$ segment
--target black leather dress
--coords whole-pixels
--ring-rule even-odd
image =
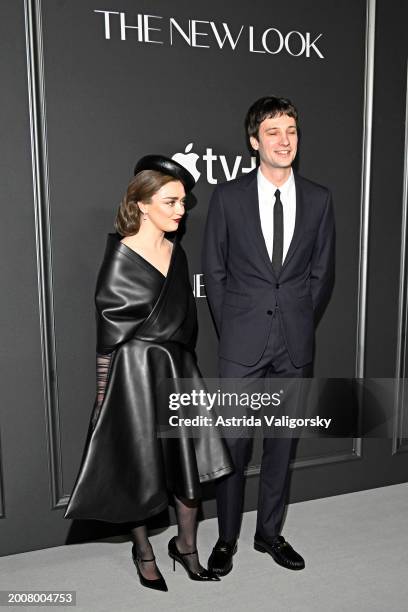
[[[193,386],[203,388],[194,353],[197,328],[196,307],[189,280],[186,256],[176,237],[174,241],[170,266],[166,277],[146,260],[120,241],[119,234],[109,234],[105,255],[98,277],[95,298],[97,314],[97,353],[105,355],[112,354],[103,401],[92,413],[80,469],[64,517],[76,519],[94,519],[112,522],[141,521],[167,508],[169,490],[189,499],[200,498],[200,483],[220,477],[232,472],[231,460],[223,441],[212,427],[203,428],[198,437],[190,437],[185,431],[178,437],[167,438],[158,436],[158,414],[163,411],[166,396],[160,389],[160,382],[167,380],[174,381],[174,389],[178,389],[178,379],[188,379]]]

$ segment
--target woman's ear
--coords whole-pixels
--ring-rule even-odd
[[[146,214],[147,212],[145,208],[146,206],[143,202],[139,202],[138,200],[137,204],[142,214]]]

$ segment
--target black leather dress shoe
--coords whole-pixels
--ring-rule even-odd
[[[269,553],[275,561],[278,564],[288,569],[295,570],[299,570],[304,569],[305,565],[304,559],[294,550],[288,542],[286,542],[283,536],[279,535],[270,540],[266,541],[257,534],[255,534],[254,545],[255,550],[264,553]]]
[[[219,538],[213,549],[208,561],[208,569],[219,576],[225,576],[232,570],[233,564],[233,556],[237,550],[237,545],[236,540],[230,543],[226,542]]]

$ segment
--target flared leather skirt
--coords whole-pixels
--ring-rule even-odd
[[[204,428],[192,438],[187,430],[179,429],[177,437],[160,437],[159,432],[167,413],[169,391],[179,391],[178,379],[187,379],[192,387],[202,388],[202,380],[193,354],[182,345],[175,342],[156,343],[133,339],[118,347],[113,356],[104,398],[98,414],[92,414],[80,468],[64,518],[101,520],[111,522],[141,521],[167,508],[169,491],[189,499],[199,498],[201,494],[201,483],[229,474],[233,469],[228,450],[216,430],[212,427]],[[197,407],[193,415],[206,414],[205,408]]]

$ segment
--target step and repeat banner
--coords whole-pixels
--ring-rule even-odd
[[[94,398],[95,323],[93,299],[96,277],[118,207],[137,160],[145,154],[158,153],[170,156],[186,166],[197,180],[194,207],[189,211],[182,243],[186,251],[199,314],[198,362],[205,376],[217,374],[217,340],[207,306],[200,262],[201,243],[210,195],[217,184],[249,172],[256,162],[245,144],[244,119],[248,107],[262,95],[288,96],[298,108],[301,136],[296,168],[300,174],[332,189],[337,226],[337,262],[335,291],[317,335],[316,376],[351,377],[355,374],[357,320],[364,100],[366,1],[296,0],[286,3],[257,0],[248,3],[204,1],[126,0],[41,0],[49,184],[52,292],[64,482],[64,494],[68,494],[76,471]],[[340,442],[348,448],[350,440]]]

